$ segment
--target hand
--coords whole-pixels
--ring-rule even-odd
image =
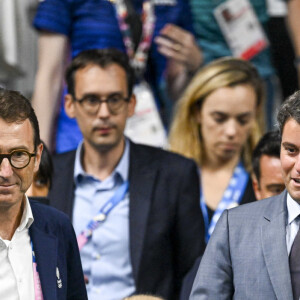
[[[186,71],[190,73],[194,73],[199,67],[202,64],[203,60],[202,52],[196,43],[194,36],[189,32],[173,24],[168,24],[160,31],[160,35],[155,38],[155,42],[158,47],[158,51],[163,55],[170,59],[174,60],[178,63],[184,65]]]

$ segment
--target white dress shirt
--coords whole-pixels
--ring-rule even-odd
[[[290,253],[292,245],[297,234],[299,227],[300,218],[296,218],[300,215],[300,205],[294,200],[292,198],[288,192],[287,197],[287,204],[288,218],[286,228],[286,239],[288,255]]]
[[[35,298],[33,275],[32,254],[29,232],[28,229],[34,220],[28,199],[26,198],[25,206],[19,227],[16,230],[11,240],[12,241],[4,240],[0,237],[0,300],[34,300]]]

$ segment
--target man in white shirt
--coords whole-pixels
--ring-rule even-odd
[[[280,157],[283,176],[286,190],[279,195],[239,207],[235,209],[225,210],[220,219],[206,249],[195,280],[190,299],[278,299],[286,300],[299,299],[300,295],[300,233],[299,229],[300,201],[300,90],[283,103],[277,116],[281,138],[281,150]]]
[[[34,201],[30,202],[25,194],[32,182],[34,173],[39,167],[43,146],[40,141],[38,121],[29,101],[17,92],[0,89],[0,299],[16,300],[51,299],[87,299],[82,270],[76,239],[72,226],[66,216],[54,209]]]

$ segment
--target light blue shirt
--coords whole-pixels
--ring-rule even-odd
[[[297,234],[299,227],[299,221],[298,215],[300,215],[300,205],[294,200],[292,198],[288,192],[287,197],[287,204],[288,218],[286,228],[286,239],[288,255],[290,253],[292,245]]]
[[[127,193],[124,199],[117,204],[109,214],[106,219],[93,233],[92,237],[80,252],[84,274],[88,276],[89,280],[87,287],[88,296],[89,300],[119,300],[131,295],[135,292],[135,283],[133,277],[130,257],[129,240],[129,194]],[[99,211],[102,206],[113,196],[115,192],[124,182],[128,180],[130,144],[128,140],[126,140],[124,152],[120,161],[115,169],[109,177],[102,181],[86,173],[83,169],[81,162],[82,144],[78,147],[75,160],[74,179],[76,185],[75,192],[75,199],[73,213],[73,224],[76,234],[79,235],[86,227],[88,223]]]

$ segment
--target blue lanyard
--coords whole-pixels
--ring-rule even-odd
[[[85,237],[86,241],[90,239],[94,230],[97,229],[100,224],[100,223],[104,222],[108,215],[124,198],[128,190],[129,185],[128,181],[125,181],[117,190],[113,196],[102,206],[98,212],[98,214],[88,223],[87,228],[79,235]]]
[[[236,167],[231,178],[229,183],[215,212],[210,223],[209,221],[208,212],[203,193],[201,188],[200,195],[200,204],[204,220],[205,228],[205,238],[207,243],[215,227],[217,222],[221,215],[224,210],[230,207],[233,203],[239,204],[241,200],[248,182],[249,176],[242,163],[240,162]]]

